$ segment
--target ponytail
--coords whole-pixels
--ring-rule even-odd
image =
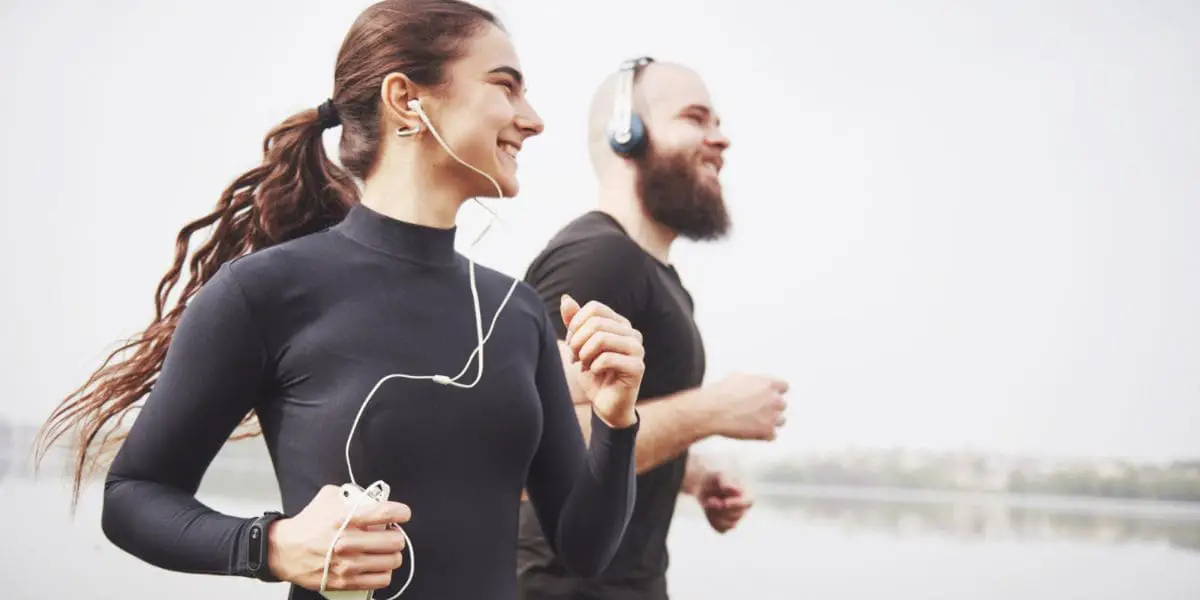
[[[156,287],[154,319],[147,328],[112,352],[86,383],[64,399],[41,428],[35,441],[35,469],[60,437],[74,429],[72,448],[74,456],[72,508],[77,506],[83,481],[107,463],[127,434],[120,429],[136,403],[144,399],[155,384],[173,334],[188,301],[225,263],[239,256],[323,229],[340,221],[359,196],[351,174],[332,163],[325,154],[321,133],[338,122],[331,100],[320,107],[296,113],[271,130],[263,140],[263,163],[237,177],[223,192],[213,212],[184,226],[176,237],[174,262]],[[259,434],[253,412],[244,419],[232,439],[241,439]],[[179,281],[186,260],[190,276],[176,303],[167,311],[168,296]],[[212,225],[209,239],[187,259],[191,236]]]
[[[364,9],[345,36],[334,69],[333,100],[292,116],[271,130],[263,141],[263,163],[236,178],[223,192],[213,212],[185,226],[177,235],[174,262],[155,289],[155,317],[148,327],[110,354],[90,378],[55,409],[35,439],[35,468],[60,437],[73,430],[74,476],[72,507],[77,507],[82,481],[94,473],[125,438],[121,425],[137,403],[147,396],[156,382],[175,329],[188,301],[225,263],[242,255],[323,229],[341,221],[359,197],[354,178],[365,179],[378,160],[381,144],[380,86],[389,73],[405,73],[416,84],[436,89],[447,82],[445,65],[464,56],[470,41],[488,26],[501,26],[492,13],[462,0],[381,0]],[[341,123],[340,168],[328,160],[321,140],[323,130]],[[258,434],[256,420],[251,412],[231,438],[240,439]],[[167,310],[168,297],[180,279],[185,261],[190,275],[176,302]],[[211,226],[210,238],[188,258],[191,236]]]

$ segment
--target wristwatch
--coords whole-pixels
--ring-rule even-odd
[[[273,575],[268,563],[268,535],[270,524],[275,521],[285,516],[281,513],[273,511],[268,511],[253,521],[246,534],[246,567],[249,575],[262,581],[269,582],[280,582],[278,578]]]

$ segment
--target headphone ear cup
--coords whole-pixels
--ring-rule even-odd
[[[629,139],[624,142],[619,142],[615,135],[609,135],[609,144],[613,151],[618,155],[624,157],[629,157],[639,153],[645,145],[645,140],[647,135],[644,123],[638,115],[631,115],[629,130]]]

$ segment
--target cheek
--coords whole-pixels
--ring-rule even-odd
[[[659,128],[651,132],[650,135],[656,148],[669,153],[690,153],[703,145],[704,137],[696,132],[694,128],[676,126]]]
[[[485,98],[480,101],[464,107],[458,115],[460,138],[459,142],[470,148],[471,153],[480,156],[486,155],[494,152],[498,140],[504,131],[513,124],[515,113],[513,107],[505,98]]]
[[[497,97],[490,98],[480,109],[480,117],[481,123],[486,123],[491,130],[493,139],[498,138],[503,131],[513,126],[517,114],[514,105],[508,98],[497,95]]]

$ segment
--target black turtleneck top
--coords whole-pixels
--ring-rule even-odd
[[[457,376],[477,343],[467,259],[454,250],[455,230],[425,227],[394,220],[358,204],[333,228],[244,256],[224,265],[190,302],[177,326],[160,375],[107,475],[101,526],[111,542],[150,564],[181,572],[248,576],[245,535],[257,515],[233,516],[218,512],[194,498],[206,469],[243,416],[256,411],[276,473],[285,515],[300,512],[323,485],[349,482],[344,446],[356,413],[376,382],[390,373]],[[633,454],[637,425],[613,430],[593,415],[590,446],[584,443],[568,391],[550,317],[537,293],[521,282],[502,312],[486,345],[483,377],[475,387],[465,390],[428,381],[390,380],[377,391],[359,421],[349,453],[356,481],[363,487],[380,478],[391,486],[391,499],[411,506],[412,520],[404,526],[417,553],[417,570],[402,599],[515,599],[518,515],[522,488],[526,488],[555,551],[575,570],[592,575],[603,569],[614,553],[633,508],[635,481]],[[476,264],[484,333],[513,279]],[[292,600],[321,599],[318,593],[291,585]],[[405,564],[393,576],[390,596],[408,577],[407,549]],[[475,378],[474,362],[461,383]]]

